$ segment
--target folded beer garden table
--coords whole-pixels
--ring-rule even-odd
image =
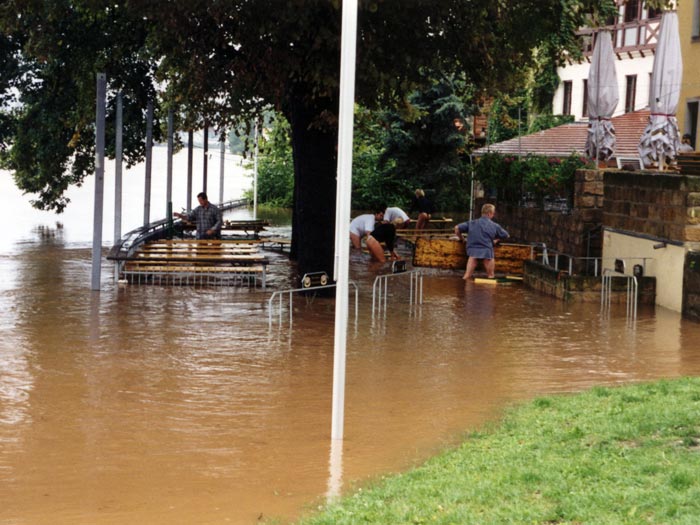
[[[213,240],[190,240],[163,240],[146,243],[128,257],[124,258],[124,266],[122,272],[127,279],[153,282],[156,275],[159,283],[175,281],[179,283],[192,282],[204,282],[205,277],[208,283],[245,278],[256,282],[259,274],[263,290],[266,285],[266,267],[269,261],[259,248],[259,242],[244,242]]]

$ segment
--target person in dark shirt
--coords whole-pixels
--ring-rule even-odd
[[[425,196],[423,189],[415,189],[415,197],[411,209],[419,212],[415,229],[418,230],[424,229],[428,223],[434,211],[432,203]]]
[[[214,205],[209,202],[206,193],[202,192],[196,196],[200,205],[188,213],[174,213],[175,217],[192,222],[196,223],[196,239],[221,239],[222,218],[220,210]]]
[[[399,260],[400,258],[395,250],[396,234],[396,228],[395,223],[386,222],[382,222],[376,224],[374,229],[367,238],[366,244],[372,258],[382,263],[386,262],[385,248],[380,244],[383,242],[390,253],[391,260]],[[397,217],[396,222],[403,221]]]

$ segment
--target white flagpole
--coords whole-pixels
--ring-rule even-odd
[[[336,295],[332,419],[332,439],[343,439],[345,376],[348,308],[349,272],[349,224],[351,209],[352,163],[356,48],[357,16],[357,0],[344,0],[342,14],[341,56],[339,121],[338,166],[336,202],[336,228],[334,277],[336,281]]]

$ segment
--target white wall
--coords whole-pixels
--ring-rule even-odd
[[[603,241],[603,268],[614,268],[614,260],[618,258],[625,259],[638,258],[638,259],[626,261],[626,274],[632,275],[634,265],[643,263],[642,258],[646,258],[645,275],[656,277],[656,304],[678,312],[682,311],[683,273],[685,255],[687,250],[685,246],[668,245],[664,248],[653,249],[660,242],[605,230]]]
[[[635,103],[635,110],[646,108],[649,102],[650,75],[653,67],[653,55],[631,59],[616,60],[616,69],[618,84],[619,102],[614,117],[624,113],[626,96],[626,76],[631,75],[637,75],[637,81]],[[582,120],[583,100],[584,91],[583,80],[588,78],[590,69],[590,63],[584,62],[580,64],[574,64],[559,68],[558,73],[561,81],[555,93],[553,100],[553,113],[557,115],[562,114],[564,87],[564,81],[572,81],[572,97],[571,112],[577,121]]]

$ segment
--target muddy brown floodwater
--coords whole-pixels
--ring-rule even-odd
[[[610,319],[601,319],[598,305],[567,305],[519,286],[464,285],[459,272],[425,271],[423,306],[409,307],[407,280],[391,280],[386,317],[372,318],[372,285],[377,269],[355,253],[351,260],[351,277],[359,286],[359,318],[350,313],[347,363],[345,439],[331,460],[331,405],[333,362],[334,304],[330,298],[295,298],[293,324],[276,316],[270,330],[268,300],[272,291],[296,286],[284,256],[272,254],[270,290],[115,285],[105,261],[101,293],[90,292],[90,250],[87,242],[67,242],[67,228],[45,227],[1,245],[0,270],[0,524],[57,525],[257,523],[275,519],[286,523],[322,504],[327,495],[341,493],[381,475],[405,470],[461,439],[466,432],[497,418],[506,405],[544,394],[579,391],[595,385],[612,385],[700,373],[700,326],[662,309],[640,310],[638,322],[629,327],[622,311],[613,310]]]

